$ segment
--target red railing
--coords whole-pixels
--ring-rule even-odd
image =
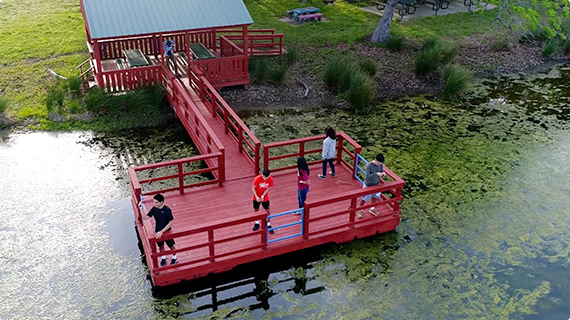
[[[162,45],[156,37],[152,36],[139,36],[141,37],[108,40],[98,41],[101,56],[101,60],[105,60],[121,58],[123,57],[123,50],[140,49],[144,55],[156,55],[160,54],[160,48]]]
[[[126,91],[142,87],[151,86],[159,82],[160,82],[162,71],[162,65],[154,65],[150,66],[133,68],[112,71],[100,72],[98,76],[100,79],[101,83],[98,83],[99,86],[109,92]]]
[[[156,275],[160,272],[189,265],[201,263],[206,261],[215,263],[217,259],[253,250],[264,249],[267,247],[267,232],[265,227],[263,227],[253,233],[250,228],[244,228],[241,234],[225,237],[224,228],[230,228],[238,224],[260,221],[262,226],[266,226],[267,220],[267,214],[260,214],[254,215],[248,214],[216,221],[215,223],[206,223],[192,226],[184,231],[176,232],[171,231],[167,232],[158,240],[153,237],[146,236],[150,248],[151,255],[147,257],[147,261]],[[157,252],[156,241],[164,241],[170,239],[177,239],[180,243],[183,242],[182,238],[197,235],[203,240],[192,240],[193,246],[182,247],[166,252]],[[175,254],[189,251],[193,251],[192,258],[186,261],[180,262],[173,266],[158,267],[158,258],[164,254]],[[238,241],[248,245],[238,246],[233,249],[228,249],[228,246],[224,246],[223,251],[218,249],[224,243]],[[208,254],[196,254],[196,251],[206,247]],[[260,240],[250,240],[248,243],[247,240],[258,236]],[[231,231],[235,231],[234,227]]]
[[[248,41],[247,46],[248,50],[248,54],[253,56],[258,55],[279,55],[283,53],[283,40],[283,34],[275,34],[275,30],[271,29],[253,29],[248,31],[248,35],[247,37]],[[233,41],[238,46],[243,49],[243,37],[240,35],[226,35],[226,39]]]
[[[212,115],[220,120],[224,127],[225,134],[229,134],[238,144],[239,148],[239,152],[245,152],[248,158],[254,166],[254,174],[259,173],[260,157],[260,148],[261,144],[260,140],[256,137],[235,112],[225,101],[208,81],[204,78],[200,80],[204,87],[200,92],[204,95],[205,99],[202,99],[204,105],[208,108]]]
[[[220,36],[220,52],[222,57],[233,56],[243,55],[244,54],[242,48],[241,48],[232,41],[228,39],[225,35],[221,35],[223,36]]]
[[[178,117],[185,128],[191,137],[201,154],[205,155],[217,152],[221,152],[225,156],[225,149],[205,119],[196,105],[190,97],[186,89],[170,70],[164,68],[164,74],[162,83],[164,86],[166,94]],[[223,162],[224,157],[222,155],[222,163],[214,163],[212,157],[207,162],[209,166],[218,166],[219,182],[221,187],[225,179],[225,165]]]
[[[304,212],[303,236],[305,239],[348,228],[353,228],[359,224],[370,223],[369,219],[356,219],[356,212],[359,210],[367,210],[374,205],[381,214],[373,219],[375,223],[383,223],[396,219],[397,221],[394,226],[399,223],[400,213],[400,204],[403,199],[402,192],[405,182],[385,166],[383,171],[394,181],[386,182],[382,182],[379,186],[365,188],[316,200],[309,200],[305,202]],[[362,196],[382,192],[380,199],[374,203],[367,203],[361,207],[356,207],[359,200]],[[328,219],[337,217],[334,224],[327,228],[321,228],[317,230],[311,230],[311,224],[321,220]],[[325,205],[327,210],[319,210],[317,216],[312,217],[310,213]],[[388,211],[379,209],[383,206],[387,206],[391,209]],[[350,206],[346,210],[346,202],[350,202]],[[339,210],[335,210],[330,208],[342,208]]]
[[[325,139],[326,135],[317,135],[319,136],[314,136],[266,144],[263,146],[264,160],[264,167],[272,170],[273,171],[279,171],[296,168],[296,164],[287,166],[281,166],[270,168],[270,162],[289,158],[306,157],[306,155],[321,153],[322,151],[322,144],[315,148],[306,151],[306,144],[315,141],[321,141]],[[344,132],[339,132],[336,134],[337,140],[337,163],[346,165],[354,173],[356,169],[357,156],[363,148]],[[295,152],[271,156],[271,149],[283,148],[289,146],[294,146],[298,145],[298,148],[294,147]],[[309,165],[321,162],[321,160],[308,161]],[[346,158],[351,159],[353,163],[349,163]],[[353,150],[349,150],[349,146],[353,148]]]
[[[248,57],[241,55],[242,56],[225,57],[213,59],[197,60],[193,60],[191,64],[191,72],[196,72],[197,69],[203,74],[210,83],[216,87],[219,84],[223,84],[223,86],[246,84],[250,83],[249,82],[248,61]]]

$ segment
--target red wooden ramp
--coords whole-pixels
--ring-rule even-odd
[[[388,178],[380,186],[364,189],[357,177],[362,178],[363,161],[359,154],[362,148],[343,132],[337,134],[337,178],[329,177],[324,181],[316,177],[321,169],[319,157],[321,143],[325,135],[309,137],[264,145],[264,166],[271,169],[275,185],[270,191],[272,235],[264,226],[267,216],[262,208],[258,213],[253,213],[251,186],[259,167],[260,142],[202,76],[196,75],[186,84],[175,79],[171,73],[165,72],[164,82],[169,100],[202,154],[200,156],[129,168],[132,191],[132,201],[137,227],[145,253],[153,285],[164,286],[218,272],[223,272],[241,264],[330,242],[340,243],[394,230],[399,223],[401,194],[405,182],[386,168]],[[175,238],[179,263],[171,266],[159,267],[159,260],[162,254],[157,252],[153,218],[143,222],[137,204],[142,195],[147,208],[152,207],[152,194],[164,193],[165,203],[173,210],[174,224],[172,231],[165,233],[161,240]],[[310,160],[311,184],[304,210],[298,210],[295,165],[290,165],[300,155]],[[362,195],[380,191],[384,197],[375,207],[381,213],[377,218],[366,212],[363,219],[356,219],[357,204]],[[255,220],[261,220],[262,229],[254,232],[252,228]],[[365,212],[372,204],[366,203]]]

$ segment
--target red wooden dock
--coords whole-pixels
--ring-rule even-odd
[[[276,232],[270,235],[264,227],[267,216],[264,211],[252,212],[251,185],[260,168],[261,143],[207,81],[202,75],[192,74],[189,80],[177,80],[169,70],[163,70],[163,82],[170,102],[200,151],[200,156],[129,168],[132,190],[132,203],[138,230],[145,253],[153,284],[157,286],[164,286],[214,273],[229,270],[237,265],[330,242],[340,243],[394,230],[399,223],[401,194],[404,182],[386,167],[388,179],[379,186],[364,190],[360,181],[355,178],[356,163],[362,148],[343,132],[337,133],[337,177],[323,180],[316,178],[321,169],[320,148],[324,135],[267,144],[263,146],[264,167],[271,168],[275,186],[270,189],[272,225]],[[141,194],[148,209],[152,206],[152,194],[163,193],[166,199],[164,203],[172,209],[175,223],[171,231],[164,234],[163,239],[175,238],[179,263],[171,266],[159,267],[158,260],[162,254],[157,252],[154,236],[154,219],[142,221],[137,203]],[[292,163],[299,155],[310,159],[311,185],[304,211],[294,215],[297,208],[296,170],[294,165],[288,166],[286,162]],[[383,201],[375,206],[381,214],[376,218],[366,212],[363,219],[356,219],[357,204],[361,196],[372,192],[383,191]],[[262,228],[254,233],[252,229],[255,220],[261,220]]]

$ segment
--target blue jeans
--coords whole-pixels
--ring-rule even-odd
[[[321,175],[326,176],[326,173],[327,163],[329,163],[331,168],[332,173],[335,174],[334,158],[330,158],[332,159],[325,159],[323,160],[322,169],[323,174]]]
[[[298,189],[298,200],[299,208],[303,208],[304,206],[304,202],[306,201],[308,190],[309,192],[309,188],[307,186],[307,189],[303,190]]]

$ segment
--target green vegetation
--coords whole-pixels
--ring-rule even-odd
[[[0,97],[0,113],[3,113],[6,109],[8,105],[8,99],[4,98],[5,97]]]
[[[443,72],[444,86],[442,96],[447,99],[451,99],[455,98],[468,87],[473,77],[471,71],[465,67],[457,64],[448,64],[443,67]]]
[[[450,42],[440,40],[439,38],[430,38],[425,41],[421,51],[417,54],[415,62],[415,71],[418,76],[425,76],[437,70],[442,65],[448,62],[457,54],[458,48]]]
[[[546,58],[551,56],[554,52],[555,53],[558,48],[558,43],[557,39],[548,39],[550,40],[546,41],[543,47],[541,52],[542,56]]]
[[[408,40],[403,35],[392,33],[390,37],[386,43],[385,42],[385,47],[392,51],[401,51],[407,48],[409,44],[408,45]]]
[[[371,60],[350,56],[345,53],[341,53],[332,57],[325,67],[323,75],[323,80],[329,90],[339,93],[341,97],[347,100],[354,111],[360,113],[367,110],[373,97],[373,78],[377,71],[376,64]]]
[[[504,36],[491,43],[490,48],[491,50],[496,51],[500,51],[508,49],[510,44],[509,42],[509,38],[506,36]]]

